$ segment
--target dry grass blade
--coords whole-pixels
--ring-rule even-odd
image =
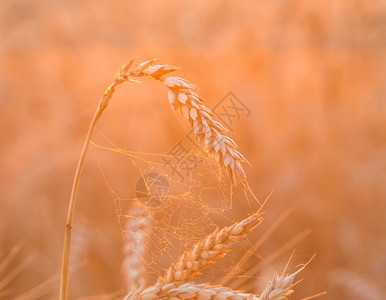
[[[33,254],[28,255],[28,256],[15,266],[11,267],[11,263],[15,263],[15,258],[21,249],[21,243],[13,247],[9,252],[0,262],[0,298],[4,297],[10,292],[7,288],[10,283],[22,272],[27,268],[27,266],[31,264],[34,259],[35,255]]]
[[[37,299],[48,298],[46,294],[50,292],[52,289],[57,288],[57,284],[58,280],[60,277],[60,273],[58,273],[30,289],[14,298],[13,300]],[[86,265],[87,265],[87,261],[83,261],[79,263],[78,263],[71,267],[70,273],[72,274],[82,268]]]
[[[20,244],[13,247],[12,248],[6,256],[0,263],[0,273],[8,266],[19,252],[20,252],[21,248]]]

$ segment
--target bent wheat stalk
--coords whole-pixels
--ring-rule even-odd
[[[59,296],[59,300],[67,300],[70,263],[71,239],[73,219],[77,193],[80,181],[80,178],[84,162],[89,146],[93,131],[97,122],[105,109],[106,109],[115,90],[116,86],[128,80],[121,77],[125,75],[135,60],[133,58],[130,62],[123,66],[113,82],[104,92],[90,124],[89,129],[84,142],[78,163],[75,173],[70,199],[65,229],[65,233],[63,250]]]
[[[63,251],[59,297],[62,300],[67,300],[70,259],[71,241],[71,237],[76,199],[81,174],[91,138],[97,122],[108,105],[116,87],[124,82],[136,82],[134,78],[147,76],[161,81],[169,90],[169,101],[173,108],[180,111],[189,122],[193,129],[199,141],[202,141],[205,147],[215,158],[220,165],[225,168],[231,176],[234,184],[238,184],[250,191],[246,176],[241,163],[248,161],[236,150],[237,146],[233,140],[223,134],[227,131],[223,125],[213,119],[214,113],[202,104],[203,99],[198,95],[192,91],[196,87],[184,79],[177,77],[163,77],[179,68],[166,65],[155,65],[156,59],[153,59],[140,64],[133,70],[129,71],[135,60],[131,59],[127,64],[123,65],[120,71],[116,76],[113,82],[104,92],[89,127],[83,146],[75,173],[70,199],[65,229],[65,233]]]

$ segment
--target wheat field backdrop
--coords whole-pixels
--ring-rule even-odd
[[[327,291],[320,299],[384,299],[386,295],[386,102],[385,64],[386,58],[386,5],[381,1],[338,0],[334,1],[219,1],[133,1],[129,0],[89,1],[10,0],[0,2],[0,100],[2,112],[0,131],[0,299],[57,299],[65,220],[76,163],[93,113],[101,96],[122,64],[137,56],[138,63],[157,57],[162,65],[169,64],[180,68],[174,76],[185,78],[199,87],[197,92],[212,109],[231,91],[250,113],[236,120],[229,134],[251,165],[243,164],[250,189],[261,202],[275,189],[264,209],[264,220],[248,237],[252,243],[269,234],[255,255],[248,260],[243,271],[229,274],[229,288],[257,286],[253,292],[262,291],[275,272],[281,274],[292,254],[286,273],[290,274],[299,269],[299,265],[310,262],[294,281],[305,278],[294,287],[293,299],[300,299]],[[122,269],[127,239],[117,217],[117,204],[107,183],[113,182],[115,192],[122,197],[133,198],[140,173],[125,156],[92,147],[84,165],[74,220],[69,299],[114,299],[127,285]],[[168,102],[185,101],[196,94],[179,96],[171,82],[163,83],[173,91],[168,100],[168,89],[154,80],[140,78],[141,84],[126,83],[118,88],[98,124],[94,142],[100,145],[107,139],[121,149],[138,153],[165,154],[190,131],[189,122],[194,123],[195,115],[191,107],[178,118]],[[204,272],[203,282],[184,287],[194,294],[198,289],[211,294],[210,288],[200,283],[220,284],[227,274],[217,272],[233,267],[238,255],[247,249],[249,244],[242,243],[222,261],[222,266]],[[256,213],[256,204],[249,205],[243,193],[243,175],[233,196],[232,222],[221,217],[213,217],[219,229]],[[146,283],[150,285],[177,260],[176,256],[157,268],[147,260],[144,271],[149,273]],[[162,221],[153,216],[151,225],[142,224],[140,228],[154,227]],[[202,198],[211,206],[217,200],[209,193]],[[247,271],[260,266],[254,282]],[[195,232],[199,241],[212,231]],[[203,173],[210,168],[202,165],[201,175],[209,181],[211,177]],[[174,254],[182,255],[182,245]],[[177,244],[181,239],[170,237]]]

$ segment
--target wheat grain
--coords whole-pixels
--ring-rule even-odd
[[[153,59],[140,64],[132,71],[128,71],[133,62],[132,61],[122,67],[119,76],[125,80],[133,81],[133,78],[148,76],[160,81],[169,89],[168,94],[169,101],[173,109],[180,112],[189,123],[193,130],[197,138],[222,167],[226,169],[234,184],[238,184],[244,188],[250,190],[242,164],[247,161],[240,152],[236,150],[238,147],[234,141],[224,134],[228,130],[221,124],[212,118],[216,115],[202,103],[204,99],[193,91],[197,87],[188,81],[182,78],[170,76],[163,77],[179,68],[167,65],[155,65],[156,59]]]
[[[191,251],[186,251],[175,264],[172,264],[163,277],[158,278],[158,283],[168,284],[175,281],[184,282],[190,281],[196,278],[201,272],[205,268],[216,262],[216,260],[225,256],[230,250],[231,246],[247,236],[246,235],[261,223],[263,219],[260,212],[258,212],[240,222],[237,222],[230,226],[222,228],[221,230],[217,229],[201,241],[195,245]]]

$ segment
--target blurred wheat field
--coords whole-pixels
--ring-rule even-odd
[[[253,167],[245,167],[249,183],[258,199],[264,199],[275,189],[265,208],[265,220],[250,238],[253,242],[266,233],[284,213],[293,210],[258,251],[264,260],[301,232],[311,229],[312,233],[264,267],[258,277],[265,283],[273,271],[282,271],[294,248],[293,265],[306,262],[316,252],[316,257],[300,275],[305,278],[295,289],[294,299],[299,299],[324,291],[329,292],[321,299],[383,299],[386,294],[385,277],[386,253],[385,230],[386,177],[385,30],[386,5],[381,1],[218,1],[128,1],[116,0],[108,2],[82,1],[36,1],[12,0],[0,2],[0,86],[3,115],[1,119],[0,192],[0,264],[12,253],[16,254],[5,269],[0,268],[0,286],[9,281],[0,291],[0,299],[13,299],[49,280],[40,299],[56,299],[66,213],[76,163],[88,125],[100,97],[121,65],[134,56],[143,61],[157,56],[163,63],[181,67],[178,74],[198,85],[208,107],[213,107],[230,91],[250,109],[250,115],[237,121],[231,134]],[[70,299],[114,293],[122,287],[123,242],[113,198],[104,177],[113,182],[122,197],[135,197],[135,187],[141,173],[116,155],[91,149],[82,176],[74,223],[72,261],[75,268],[70,279]],[[102,134],[121,149],[139,152],[165,154],[188,132],[169,107],[166,89],[150,80],[142,80],[140,85],[125,85],[118,89],[109,107],[98,124],[94,141],[102,143]],[[235,190],[232,212],[239,221],[252,212],[241,192]],[[215,280],[217,268],[205,274],[207,281]],[[262,262],[251,259],[249,268]],[[219,219],[218,227],[230,225]],[[232,288],[240,283],[235,279]]]

